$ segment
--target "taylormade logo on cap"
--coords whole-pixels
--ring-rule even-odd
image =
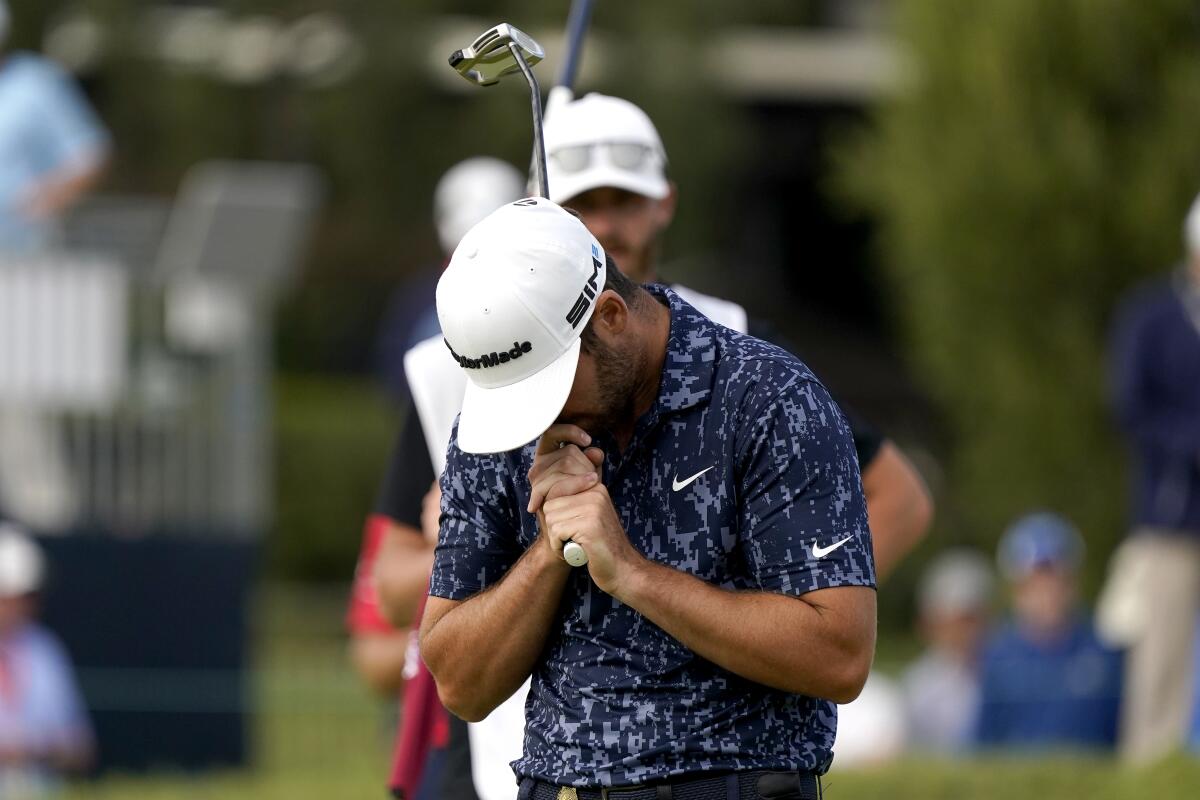
[[[604,250],[579,219],[543,198],[528,198],[502,207],[468,231],[455,251],[437,287],[437,310],[448,352],[467,374],[468,383],[458,430],[458,446],[466,452],[497,452],[512,449],[537,438],[558,417],[570,391],[580,350],[580,333],[589,321],[605,279]]]
[[[532,344],[528,341],[520,343],[514,341],[513,346],[509,351],[493,352],[474,359],[464,357],[454,352],[453,348],[447,341],[447,346],[456,362],[464,369],[477,369],[494,367],[518,358],[524,353],[531,352]]]

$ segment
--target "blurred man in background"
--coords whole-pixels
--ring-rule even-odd
[[[1114,556],[1103,608],[1111,608],[1115,626],[1126,629],[1116,633],[1129,647],[1127,696],[1121,727],[1121,755],[1134,762],[1146,762],[1164,755],[1184,744],[1192,703],[1193,671],[1192,643],[1200,600],[1200,201],[1197,197],[1184,223],[1188,261],[1169,277],[1131,295],[1117,315],[1112,346],[1113,395],[1118,418],[1136,456],[1131,535]]]
[[[1077,577],[1084,553],[1083,539],[1071,523],[1054,514],[1039,512],[1018,519],[1004,534],[998,548],[999,569],[1008,582],[1012,604],[1012,620],[994,633],[984,649],[977,742],[982,748],[1001,747],[1023,750],[1051,748],[1072,749],[1108,749],[1116,744],[1122,674],[1120,654],[1101,644],[1087,615],[1079,609]]]
[[[969,749],[972,743],[980,703],[979,676],[981,649],[990,624],[994,578],[988,561],[982,554],[970,549],[956,549],[942,553],[927,568],[918,587],[918,631],[928,649],[905,672],[903,680],[911,748],[928,752],[946,754],[959,753]]]
[[[0,0],[0,260],[40,253],[52,244],[58,218],[98,180],[108,159],[109,137],[73,80],[52,61],[30,52],[7,52],[6,44],[12,20],[6,0]],[[42,530],[67,528],[73,522],[77,507],[57,428],[34,407],[0,403],[0,504],[7,515]]]
[[[447,261],[461,237],[474,224],[503,203],[523,197],[525,178],[513,165],[499,159],[481,156],[465,159],[447,170],[439,180],[434,192],[433,213],[438,240],[444,257],[434,268],[425,270],[407,281],[394,292],[381,327],[377,348],[378,370],[385,387],[398,406],[403,407],[409,398],[408,383],[404,368],[404,356],[413,346],[440,333],[434,305],[434,290]],[[496,198],[505,198],[497,204]]]
[[[422,423],[418,402],[428,416],[439,392],[440,373],[417,369],[411,377],[405,367],[405,356],[415,346],[434,338],[439,356],[442,350],[433,294],[444,260],[427,286],[419,280],[409,285],[410,294],[398,298],[393,308],[406,308],[406,318],[394,317],[384,330],[387,383],[407,408],[375,509],[366,523],[347,620],[352,637],[351,652],[356,667],[367,683],[382,694],[394,696],[403,689],[404,710],[391,783],[393,790],[411,798],[435,798],[439,800],[475,800],[466,724],[447,713],[440,703],[431,677],[420,661],[410,629],[419,623],[422,600],[427,590],[437,536],[438,500],[434,454],[443,454],[449,441],[449,425],[444,434]],[[515,167],[499,159],[479,157],[460,162],[446,172],[435,189],[434,206],[438,238],[447,260],[466,230],[497,208],[522,196],[525,178]],[[457,366],[448,359],[452,379],[458,379]]]
[[[69,658],[56,636],[36,622],[36,598],[45,571],[40,549],[22,530],[9,523],[0,523],[0,798],[21,798],[42,796],[54,788],[61,773],[82,771],[90,764],[93,750],[91,729],[76,684]]]
[[[626,100],[593,93],[553,108],[546,117],[545,138],[550,199],[576,212],[625,274],[638,283],[662,282],[658,269],[660,239],[674,217],[678,189],[666,176],[667,157],[660,136],[646,112]],[[912,465],[894,444],[843,406],[852,427],[868,505],[877,574],[881,582],[924,535],[932,520],[933,507],[927,489]],[[671,287],[686,301],[716,322],[796,351],[735,303],[708,296],[677,284]]]
[[[77,201],[99,178],[108,160],[109,136],[72,79],[52,61],[31,53],[9,53],[4,49],[11,21],[6,0],[0,0],[0,252],[28,252],[42,249],[51,242],[57,216]]]

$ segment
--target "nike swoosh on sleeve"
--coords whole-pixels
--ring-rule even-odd
[[[842,546],[852,538],[852,536],[847,536],[847,537],[825,548],[823,548],[814,543],[812,547],[812,553],[813,557],[819,559]]]

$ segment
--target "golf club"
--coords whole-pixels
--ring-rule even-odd
[[[549,197],[546,173],[546,158],[543,138],[542,109],[540,88],[531,68],[544,58],[544,50],[534,39],[512,25],[502,22],[480,35],[468,47],[455,51],[449,58],[449,65],[467,80],[481,86],[490,86],[499,82],[501,78],[519,71],[523,74],[530,90],[533,121],[535,181],[541,197]]]
[[[468,47],[455,51],[448,59],[450,65],[467,80],[481,86],[495,85],[501,78],[518,71],[522,73],[530,89],[534,137],[534,155],[533,160],[536,184],[542,197],[549,198],[540,88],[531,68],[544,58],[544,50],[534,39],[512,25],[501,23],[480,35]],[[573,567],[584,566],[589,560],[583,546],[569,540],[563,547],[563,559]],[[579,15],[582,21],[574,24],[577,31],[571,38],[573,52],[577,51],[579,42],[586,27],[588,3],[581,15],[573,8],[572,19]],[[573,74],[575,58],[570,56],[568,67]]]

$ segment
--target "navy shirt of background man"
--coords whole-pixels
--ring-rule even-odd
[[[500,209],[465,235],[438,287],[437,306],[447,346],[470,379],[442,478],[442,524],[421,637],[422,652],[448,709],[471,720],[481,719],[532,675],[523,757],[513,764],[525,797],[600,797],[600,787],[635,787],[629,798],[720,792],[727,797],[756,797],[756,787],[817,797],[817,775],[828,768],[836,727],[835,702],[847,702],[859,693],[873,657],[875,621],[874,566],[857,461],[847,422],[813,373],[784,350],[710,322],[667,288],[639,288],[620,273],[580,221],[551,202],[531,197]],[[583,546],[590,560],[574,571],[561,558],[567,540]]]
[[[1023,517],[1010,526],[999,544],[997,561],[1012,591],[1013,619],[992,634],[982,655],[981,703],[976,741],[982,746],[1016,749],[1109,749],[1115,745],[1121,694],[1122,672],[1121,655],[1101,643],[1088,616],[1078,610],[1077,577],[1084,553],[1083,539],[1073,525],[1058,515],[1040,511]]]

